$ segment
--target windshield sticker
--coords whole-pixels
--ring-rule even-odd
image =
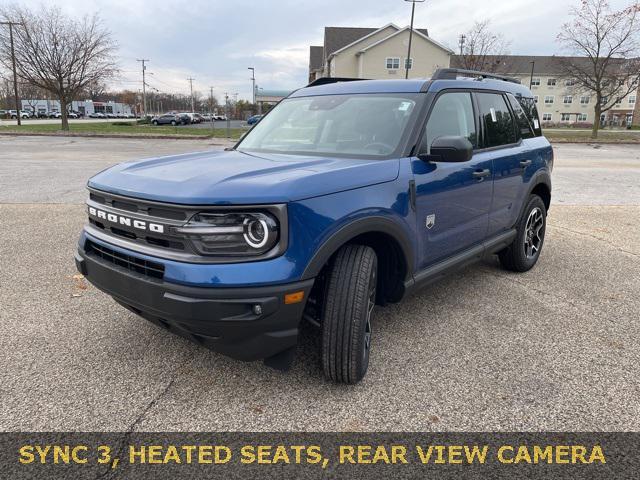
[[[399,107],[398,110],[401,111],[408,111],[412,104],[412,102],[402,102]]]
[[[497,117],[496,112],[494,108],[490,108],[491,117],[493,122],[497,122]]]
[[[535,129],[539,129],[539,123],[538,119],[534,119],[534,127]]]

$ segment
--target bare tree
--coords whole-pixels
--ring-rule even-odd
[[[620,11],[612,11],[607,0],[582,0],[579,8],[574,7],[570,11],[571,21],[563,25],[561,32],[558,36],[558,40],[568,52],[575,56],[562,59],[563,75],[574,80],[576,90],[592,92],[596,98],[594,109],[595,117],[592,132],[592,138],[597,138],[600,122],[601,114],[611,109],[638,88],[640,77],[640,45],[639,41],[640,27],[638,21],[639,3],[634,3]]]
[[[92,82],[88,83],[84,90],[84,92],[88,98],[94,101],[100,101],[104,95],[107,91],[107,86],[103,81],[99,80]]]
[[[490,31],[490,20],[476,21],[472,28],[461,37],[461,49],[460,56],[462,68],[472,70],[494,72],[498,69],[501,63],[501,57],[507,56],[509,44],[501,34],[495,34]]]
[[[25,81],[51,93],[55,98],[59,99],[63,130],[68,130],[67,105],[81,92],[91,85],[112,77],[118,71],[114,58],[116,45],[109,31],[104,28],[96,15],[76,20],[66,17],[58,7],[43,6],[34,12],[14,4],[0,9],[0,17],[22,24],[14,33],[18,76]],[[0,38],[0,61],[7,67],[9,59],[9,44],[6,33],[1,33]]]
[[[29,83],[23,83],[20,88],[21,96],[23,102],[27,104],[33,115],[37,115],[37,109],[38,101],[46,98],[46,93],[39,87]]]

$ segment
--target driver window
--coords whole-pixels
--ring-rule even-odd
[[[435,139],[444,136],[461,136],[467,138],[472,144],[475,149],[477,146],[477,134],[475,126],[471,93],[467,92],[454,92],[452,93],[446,93],[438,97],[428,120],[420,148],[420,152],[429,154],[431,145]]]

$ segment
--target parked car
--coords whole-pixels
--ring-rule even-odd
[[[194,112],[187,112],[183,113],[189,117],[189,122],[194,124],[201,123],[203,117],[199,114]]]
[[[23,119],[28,119],[32,116],[30,112],[25,110],[21,110],[20,113],[20,117]],[[17,119],[18,115],[17,111],[15,110],[9,110],[9,114],[10,118],[15,119]]]
[[[441,68],[431,78],[394,81],[322,79],[322,83],[298,90],[281,102],[228,151],[211,151],[121,163],[89,179],[88,222],[81,235],[76,256],[77,268],[89,281],[134,313],[231,357],[245,361],[261,359],[274,368],[287,369],[293,360],[302,320],[317,328],[320,339],[320,361],[326,377],[336,382],[357,383],[366,373],[374,340],[371,321],[377,307],[396,302],[427,284],[494,253],[507,271],[524,272],[534,267],[542,251],[551,196],[552,146],[542,134],[533,93],[516,80],[488,74]],[[425,318],[415,318],[415,333],[428,345],[429,333],[423,334]],[[484,297],[470,300],[490,306],[495,299]],[[115,202],[128,206],[126,211],[113,206]]]
[[[187,125],[192,123],[191,116],[186,113],[180,113],[176,116],[178,116],[182,125]]]
[[[208,122],[212,121],[213,117],[213,115],[209,114],[203,114],[202,117],[203,117],[203,121]]]
[[[227,120],[227,116],[223,114],[214,114],[213,118],[214,118],[215,121],[225,121]]]
[[[53,118],[60,119],[62,116],[61,112],[57,111],[56,111],[49,113],[49,118]],[[71,118],[75,119],[79,117],[78,116],[75,112],[68,112],[67,114],[67,118]]]
[[[151,121],[152,125],[165,125],[169,124],[174,126],[176,125],[183,124],[184,119],[180,115],[172,114],[164,114],[164,115],[153,117]]]
[[[253,125],[260,121],[262,119],[263,115],[255,115],[250,117],[247,120],[247,125]]]
[[[101,112],[94,112],[90,114],[89,113],[89,118],[99,119],[103,119],[106,118],[105,114]]]

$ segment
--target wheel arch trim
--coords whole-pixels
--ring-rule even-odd
[[[406,278],[412,278],[413,274],[413,247],[407,234],[398,222],[390,218],[378,215],[358,219],[348,223],[339,229],[323,242],[313,255],[306,267],[302,275],[301,280],[313,278],[318,275],[324,266],[329,260],[340,248],[351,240],[361,235],[369,233],[380,233],[385,234],[393,238],[399,245],[406,264],[407,269]]]

